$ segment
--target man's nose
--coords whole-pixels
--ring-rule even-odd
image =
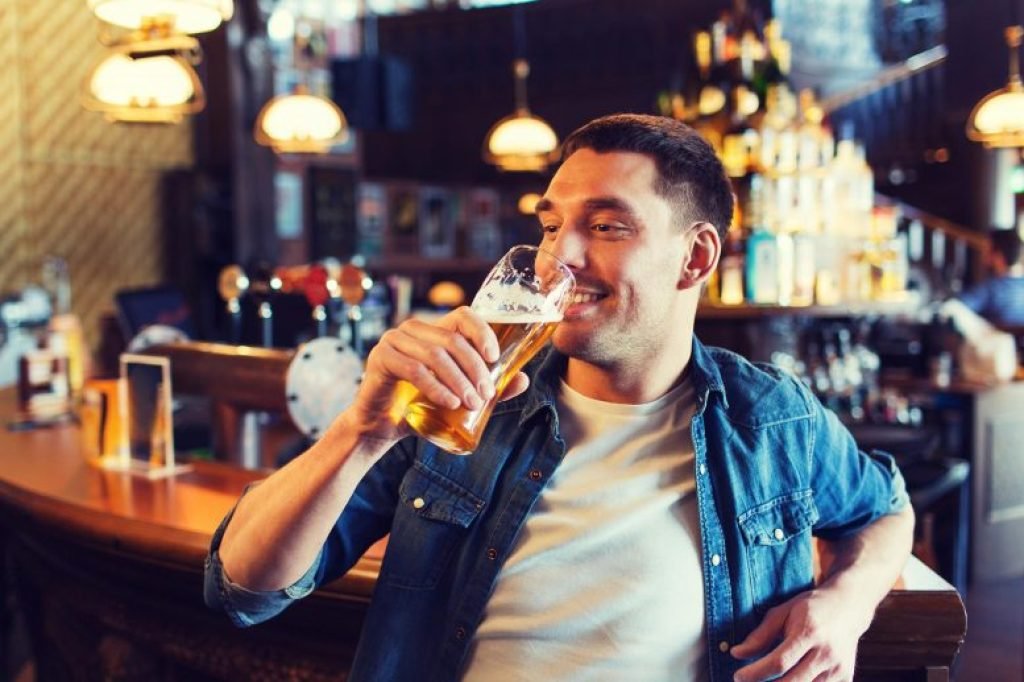
[[[550,252],[573,271],[584,269],[586,262],[586,246],[585,239],[574,230],[562,227],[556,234],[555,239],[547,244],[544,248]]]

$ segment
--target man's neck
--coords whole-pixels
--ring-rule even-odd
[[[688,335],[683,341],[641,362],[611,366],[600,366],[575,358],[569,358],[565,380],[572,389],[585,396],[606,402],[629,404],[641,404],[653,401],[667,393],[679,383],[692,356],[692,335]]]

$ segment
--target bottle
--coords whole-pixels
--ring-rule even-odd
[[[765,218],[765,210],[748,212],[752,228],[746,242],[745,271],[746,298],[748,302],[760,304],[777,304],[779,300],[779,255],[777,238],[768,228],[768,222]],[[768,202],[756,201],[754,197],[763,197],[763,180],[756,175],[751,182],[751,205],[759,203],[763,206]]]
[[[741,84],[734,87],[731,93],[731,122],[723,137],[721,157],[723,165],[728,175],[733,178],[743,178],[757,167],[756,158],[758,154],[760,137],[756,129],[750,125],[749,116],[757,110],[757,98],[750,89]]]
[[[745,247],[742,229],[737,225],[733,225],[726,234],[722,258],[719,268],[719,303],[723,305],[740,305],[744,302],[743,281],[744,273]]]
[[[808,306],[813,304],[815,289],[817,269],[817,258],[815,236],[803,229],[792,234],[793,248],[793,278],[790,305],[797,306]]]
[[[764,102],[766,98],[769,87],[787,82],[791,63],[791,45],[781,37],[781,23],[776,19],[771,19],[764,27],[764,46],[765,58],[756,69],[752,82],[753,89]]]

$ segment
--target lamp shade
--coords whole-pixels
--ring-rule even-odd
[[[990,147],[1024,147],[1024,89],[1019,81],[1005,88],[989,94],[976,105],[969,119],[968,138],[980,142]]]
[[[104,112],[109,120],[136,122],[179,122],[183,116],[200,110],[205,102],[201,84],[195,71],[187,61],[177,56],[159,55],[135,58],[122,53],[113,53],[99,64],[88,79],[84,100],[87,108]]]
[[[527,110],[520,110],[515,113],[498,121],[492,128],[485,139],[484,159],[506,171],[541,171],[557,158],[558,139],[553,129],[544,120],[532,115]]]
[[[300,89],[294,94],[279,96],[269,101],[260,112],[256,121],[254,135],[257,142],[270,147],[280,153],[325,153],[332,145],[344,142],[348,136],[347,122],[339,107],[327,98],[309,94]]]
[[[1024,148],[1024,87],[1020,78],[1018,54],[1024,30],[1021,26],[1011,26],[1006,29],[1006,41],[1010,51],[1009,79],[1006,87],[990,93],[977,103],[969,116],[966,128],[966,133],[969,139],[982,143],[988,147],[1011,147]]]
[[[233,14],[233,0],[87,0],[88,6],[99,19],[110,24],[133,30],[140,29],[153,19],[169,19],[176,30],[183,33],[194,34],[209,32],[217,28],[221,23],[230,19]]]

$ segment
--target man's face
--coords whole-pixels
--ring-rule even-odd
[[[682,327],[679,282],[681,270],[689,255],[688,229],[678,224],[667,200],[654,191],[657,172],[653,160],[645,155],[625,152],[598,153],[586,148],[573,153],[558,170],[537,210],[543,235],[541,244],[573,269],[577,282],[574,299],[553,337],[554,346],[565,354],[603,367],[646,358],[674,340]]]

